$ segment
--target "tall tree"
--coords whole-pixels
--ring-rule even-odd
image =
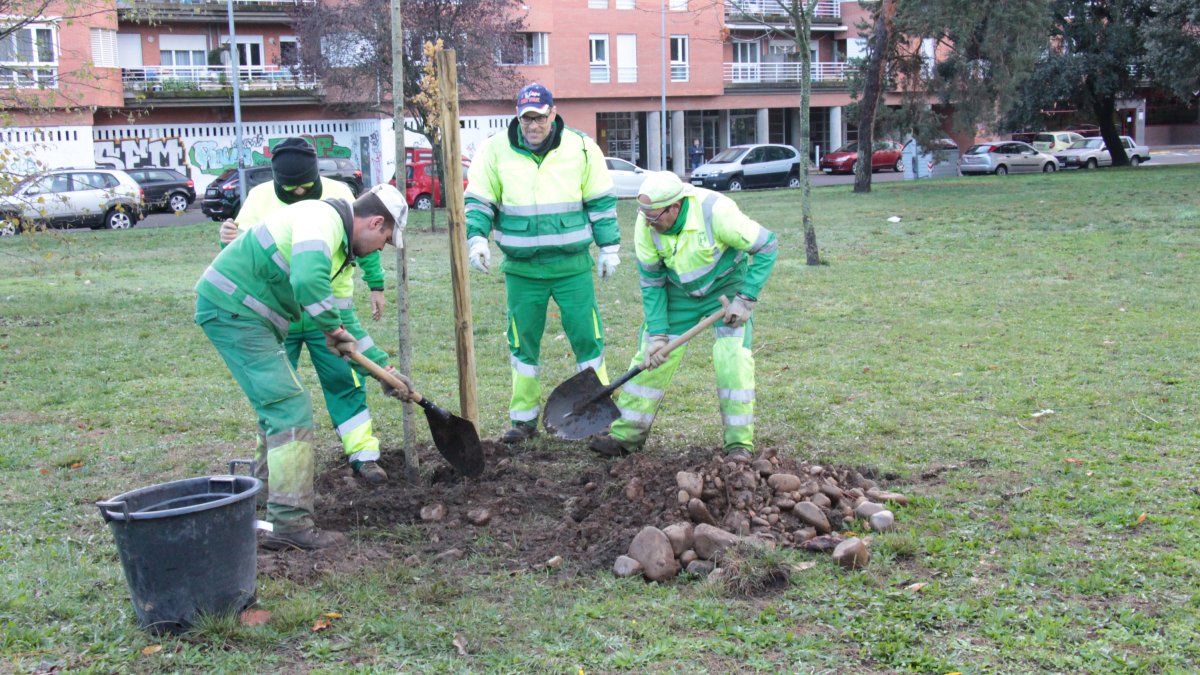
[[[1139,88],[1146,84],[1150,75],[1146,35],[1156,16],[1159,0],[1051,0],[1052,22],[1049,48],[1044,50],[1030,78],[1026,82],[1020,99],[1007,116],[1007,126],[1014,127],[1037,124],[1041,121],[1043,110],[1062,104],[1091,113],[1110,151],[1114,165],[1128,165],[1128,158],[1120,139],[1115,117],[1119,100],[1136,95]]]
[[[872,158],[874,143],[874,130],[878,105],[883,93],[885,65],[892,50],[892,34],[891,26],[895,13],[895,0],[882,0],[873,11],[873,25],[869,39],[861,99],[858,108],[858,155],[854,169],[855,179],[853,191],[857,193],[867,193],[871,191],[872,175]]]
[[[1148,22],[1145,33],[1147,48],[1147,65],[1156,82],[1183,98],[1200,96],[1200,0],[1160,0],[1156,5],[1157,14]]]

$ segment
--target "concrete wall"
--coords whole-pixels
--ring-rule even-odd
[[[1200,145],[1200,124],[1175,124],[1171,125],[1146,125],[1145,130],[1145,143],[1150,146],[1152,150],[1157,146],[1172,145]]]

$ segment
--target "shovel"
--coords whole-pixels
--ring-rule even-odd
[[[587,368],[558,385],[548,397],[543,416],[543,425],[549,433],[566,440],[580,440],[607,430],[621,414],[610,396],[614,391],[643,371],[641,364],[635,366],[607,386],[602,385],[593,368]],[[723,295],[720,299],[724,307],[701,321],[683,334],[668,343],[663,349],[664,356],[669,353],[724,317],[728,301]]]
[[[448,463],[461,474],[473,478],[483,474],[485,463],[483,450],[476,427],[469,421],[453,414],[430,401],[414,390],[409,390],[409,398],[423,408],[435,446]],[[366,369],[378,380],[395,388],[405,387],[402,382],[362,354],[355,352],[350,355],[353,360]]]

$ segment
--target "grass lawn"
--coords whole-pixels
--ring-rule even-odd
[[[792,562],[816,561],[779,594],[747,601],[686,577],[664,586],[577,571],[577,560],[556,571],[497,571],[480,555],[445,565],[405,562],[405,551],[384,563],[302,584],[259,576],[259,605],[273,616],[263,627],[215,620],[180,638],[157,638],[138,630],[113,540],[91,503],[137,487],[223,471],[226,461],[253,454],[253,413],[214,351],[192,322],[193,284],[216,251],[214,223],[112,232],[57,233],[0,240],[0,591],[0,671],[150,672],[451,671],[561,672],[751,670],[770,672],[1195,672],[1200,666],[1200,472],[1197,468],[1197,336],[1200,332],[1200,166],[1180,166],[884,184],[862,197],[843,187],[814,190],[814,215],[824,266],[805,266],[796,190],[737,194],[742,209],[779,234],[782,253],[756,314],[757,444],[814,462],[867,467],[898,476],[883,483],[912,497],[897,514],[898,531],[876,538],[869,568],[847,573],[816,553],[788,552]],[[427,233],[427,215],[414,214],[409,250],[416,381],[431,398],[457,409],[447,236]],[[711,338],[701,337],[677,378],[646,451],[663,456],[721,443],[708,353]],[[505,428],[509,377],[503,334],[503,277],[471,273],[482,434],[494,437]],[[627,244],[617,280],[599,286],[611,374],[621,373],[632,354],[641,312],[635,261]],[[572,373],[572,360],[553,320],[542,348],[546,390]],[[372,389],[373,412],[385,445],[400,445],[399,412]],[[557,445],[564,481],[598,463],[582,445]],[[319,396],[314,400],[322,458],[333,462],[337,443]],[[365,320],[378,343],[395,352],[394,310],[380,324]],[[628,242],[634,209],[626,200],[618,209]],[[342,614],[328,629],[310,629],[326,611]],[[466,637],[468,656],[451,645],[457,634]],[[399,540],[423,536],[410,525]]]

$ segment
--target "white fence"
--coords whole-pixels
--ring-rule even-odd
[[[762,17],[786,17],[787,13],[778,0],[726,0],[726,15],[748,15]],[[836,0],[820,0],[817,4],[813,19],[837,19],[841,17],[840,7],[841,3]]]
[[[233,80],[232,66],[149,66],[141,68],[122,68],[122,80],[125,91],[179,92],[194,91],[218,91],[229,89]],[[239,88],[243,91],[311,90],[320,86],[316,79],[306,77],[294,69],[276,66],[239,66],[238,71]]]
[[[724,63],[724,82],[737,84],[760,83],[799,83],[802,75],[802,63],[783,62],[779,63]],[[855,69],[844,62],[813,62],[811,66],[811,81],[816,82],[841,82],[846,80],[848,73]]]

